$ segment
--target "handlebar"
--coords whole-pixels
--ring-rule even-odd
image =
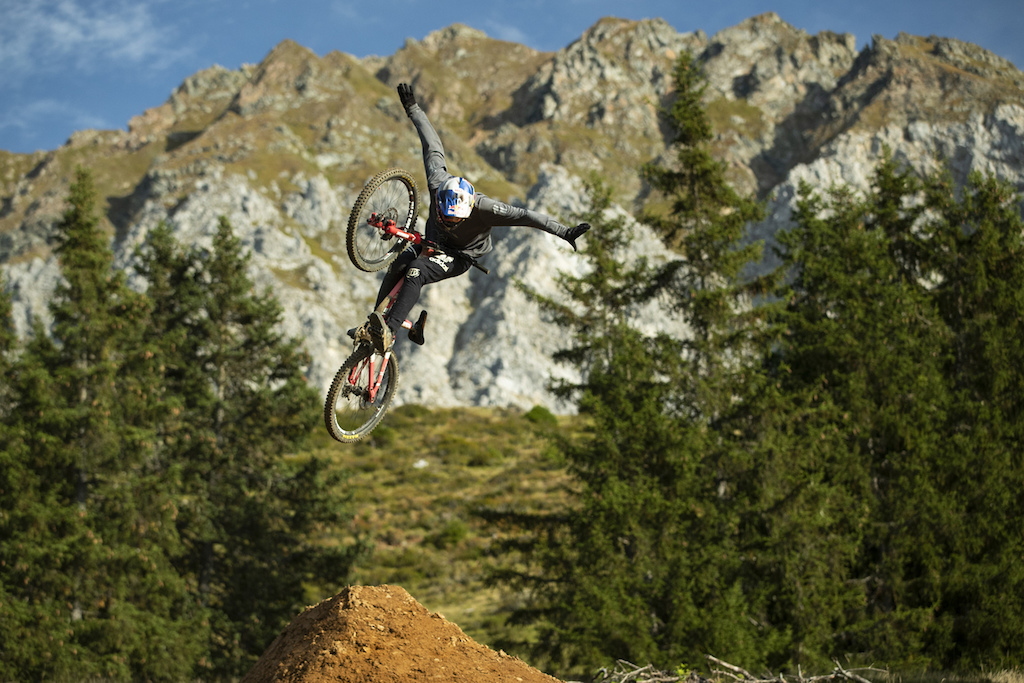
[[[420,232],[410,232],[399,228],[394,220],[389,218],[385,219],[374,213],[366,221],[383,232],[382,239],[388,239],[396,237],[417,245],[421,245],[433,250],[442,252],[452,255],[453,250],[457,258],[466,259],[472,266],[489,275],[489,269],[483,266],[474,258],[426,239]]]

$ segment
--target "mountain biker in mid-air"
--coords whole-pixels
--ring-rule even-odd
[[[387,316],[375,311],[360,332],[367,334],[380,354],[391,349],[397,332],[419,298],[422,286],[464,274],[476,259],[492,250],[491,229],[500,226],[523,226],[536,228],[564,239],[576,249],[575,241],[591,227],[585,222],[571,228],[542,213],[506,204],[476,192],[472,184],[464,178],[452,175],[447,169],[443,147],[439,137],[423,110],[416,102],[412,86],[403,82],[397,89],[402,105],[415,126],[421,140],[430,201],[425,233],[426,239],[443,247],[444,251],[431,250],[412,244],[391,265],[384,278],[377,299],[378,306],[403,276],[405,281]]]

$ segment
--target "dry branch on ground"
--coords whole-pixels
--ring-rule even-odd
[[[872,683],[856,672],[881,671],[873,668],[845,669],[838,661],[834,661],[835,667],[831,673],[813,676],[805,676],[799,668],[796,675],[770,674],[763,676],[756,676],[742,668],[728,663],[708,654],[706,657],[711,667],[712,678],[706,678],[695,672],[691,672],[684,676],[660,670],[651,665],[641,667],[625,660],[618,660],[613,668],[603,667],[597,671],[591,683],[707,683],[724,680],[742,683]]]

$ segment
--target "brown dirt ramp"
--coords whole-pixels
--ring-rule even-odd
[[[503,652],[496,652],[466,636],[459,627],[438,614],[430,613],[400,586],[350,586],[335,596],[306,609],[277,637],[250,672],[242,679],[242,683],[408,683],[430,680],[491,683],[560,683],[556,679]]]

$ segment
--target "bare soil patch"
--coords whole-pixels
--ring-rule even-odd
[[[462,630],[439,614],[429,612],[400,586],[350,586],[335,596],[306,609],[277,637],[250,672],[242,679],[242,683],[407,683],[431,680],[500,683],[560,683],[556,679],[501,651],[496,652],[466,636]]]

